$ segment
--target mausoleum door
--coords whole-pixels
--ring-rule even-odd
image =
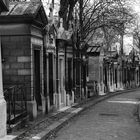
[[[33,83],[35,83],[34,88],[35,98],[37,103],[37,107],[38,106],[42,105],[41,102],[40,86],[40,50],[34,50],[34,78],[35,82]]]
[[[54,85],[53,80],[53,54],[51,53],[49,53],[49,93],[50,101],[50,105],[53,105],[53,83]]]

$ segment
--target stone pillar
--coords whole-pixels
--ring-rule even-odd
[[[127,86],[127,66],[125,69],[125,89]]]
[[[98,86],[99,88],[99,95],[105,95],[104,89],[103,76],[103,68],[100,64],[99,72],[100,70],[99,79],[100,79],[99,82]]]
[[[137,71],[137,78],[136,76],[137,80],[137,88],[139,84],[138,82],[139,80],[138,76],[139,78],[138,72],[138,68]]]
[[[140,84],[139,82],[140,80],[139,76],[140,76],[139,70],[139,66],[138,68],[138,88]]]
[[[139,78],[139,87],[140,85],[140,65],[139,68],[138,67],[139,70],[139,74],[138,72]]]
[[[53,69],[54,67],[53,72],[53,81],[54,93],[56,93],[57,92],[56,87],[56,57],[57,56],[53,55],[53,59],[54,57],[53,62]]]
[[[2,67],[1,52],[1,37],[0,39],[0,115],[1,113],[0,118],[0,138],[4,137],[7,133],[6,126],[7,117],[6,108],[6,102],[4,98],[3,91],[3,84],[2,71]]]
[[[109,91],[111,91],[111,78],[110,73],[111,75],[110,68],[109,66],[108,73],[108,81]]]
[[[60,80],[56,81],[58,82],[58,93],[54,93],[54,104],[56,108],[56,109],[60,109],[61,107],[61,99],[60,86]]]
[[[35,99],[31,100],[33,101],[27,101],[27,111],[29,112],[30,116],[30,120],[32,120],[36,118],[37,116],[37,104]]]
[[[56,56],[54,51],[53,60],[53,86],[54,90],[53,97],[53,103],[54,109],[57,109],[57,103],[58,105],[57,100],[57,95],[56,82]]]
[[[109,71],[109,86],[110,92],[113,92],[113,81],[112,68],[110,66]]]
[[[137,68],[135,68],[134,77],[134,88],[137,84]]]
[[[116,81],[115,77],[116,79],[115,74],[115,68],[116,70],[115,66],[113,70],[113,74],[114,80],[113,78],[114,86],[114,90],[116,90],[116,84],[115,81]]]
[[[138,67],[136,67],[136,86],[137,88],[139,84],[138,81],[139,81],[138,76],[139,78],[138,71]]]
[[[112,80],[111,78],[112,82],[112,87],[111,85],[113,93],[114,91],[114,70],[112,66],[112,72],[111,70],[112,74]]]
[[[48,59],[49,55],[48,57],[48,52],[46,52],[46,60],[47,58],[46,63],[46,68],[47,66],[46,71],[47,69],[46,74],[47,72],[45,79],[46,77],[47,83],[46,82],[47,86],[47,91],[46,89],[47,93],[46,92],[47,96],[47,98],[46,96],[47,100],[47,107],[49,112],[51,109],[50,101],[49,92],[49,57]]]
[[[139,85],[139,68],[137,66],[137,88]]]
[[[74,85],[73,89],[74,93],[75,96],[76,92],[76,57],[74,56],[73,62],[74,60],[73,71],[73,80],[74,84],[72,85]]]
[[[121,78],[122,78],[121,75],[121,67],[119,70],[119,90],[121,90],[121,83],[122,85],[121,81],[122,83]]]
[[[105,95],[104,88],[104,83],[103,78],[104,80],[103,76],[104,78],[104,72],[103,68],[104,64],[104,50],[101,50],[99,60],[99,85],[98,83],[99,87],[98,85],[99,93],[99,95]]]
[[[107,66],[107,73],[106,71],[107,75],[107,90],[108,88],[107,93],[109,90],[109,66]]]
[[[120,90],[123,90],[123,69],[121,67],[120,74]]]
[[[68,93],[66,96],[66,105],[69,106],[70,106],[70,97]]]
[[[133,78],[129,77],[129,89],[131,86],[131,79]],[[129,68],[129,75],[131,72],[131,68]]]
[[[120,69],[121,68],[117,67],[117,90],[121,89],[120,88]]]
[[[113,70],[111,65],[110,74],[110,79],[111,77],[110,82],[110,91],[113,92],[114,90],[113,85],[114,87],[113,82]]]
[[[86,85],[86,100],[88,97],[88,87]]]
[[[65,64],[64,57],[64,53],[60,53],[59,55],[60,57],[59,61],[60,60],[59,62],[61,63],[59,64],[60,66],[59,72],[60,76],[59,80],[60,78],[60,87],[61,101],[62,106],[66,106],[66,97],[65,84],[64,86],[65,81],[64,83],[65,77]]]

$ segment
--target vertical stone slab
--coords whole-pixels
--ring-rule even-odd
[[[66,104],[66,95],[64,82],[65,76],[65,70],[64,72],[65,68],[65,67],[64,63],[65,65],[64,57],[64,53],[62,52],[60,53],[59,54],[59,61],[60,65],[59,63],[60,67],[59,72],[60,76],[59,74],[60,82],[60,92],[59,92],[61,95],[61,105],[64,107]]]
[[[49,63],[48,52],[46,52],[46,78],[45,76],[47,83],[46,82],[47,86],[46,84],[47,90],[47,94],[46,92],[47,96],[47,107],[49,112],[51,109],[50,101],[49,90]],[[54,106],[56,103],[56,99],[55,101],[56,97],[52,98],[54,99]],[[55,94],[54,95],[55,97]]]
[[[53,58],[54,56],[53,63],[53,68],[54,66],[53,73],[53,77],[54,89],[55,94],[57,90],[56,87],[56,56],[54,54]]]
[[[48,112],[51,110],[50,101],[49,95],[47,95],[47,108]],[[55,98],[56,98],[54,93],[54,105],[55,105]],[[54,106],[54,107],[55,107],[55,106]]]
[[[66,106],[70,106],[70,97],[68,93],[66,96]]]
[[[116,68],[114,66],[114,73],[113,71],[114,81],[114,90],[116,91],[117,86],[115,80],[116,82],[115,72]]]
[[[60,93],[58,93],[57,96],[57,109],[60,109],[61,107],[61,98],[62,98]]]
[[[7,133],[6,126],[6,120],[7,116],[6,109],[6,103],[3,97],[2,99],[1,97],[0,102],[0,115],[1,113],[0,118],[0,138],[4,137],[4,135],[5,137]],[[0,94],[1,94],[1,93],[0,92]]]
[[[0,118],[0,138],[4,137],[7,133],[6,126],[6,120],[7,116],[6,111],[6,101],[4,100],[3,91],[3,84],[2,71],[2,67],[1,52],[1,37],[0,40],[0,115],[1,113]]]
[[[118,66],[117,75],[117,90],[120,90],[120,68]]]
[[[100,64],[100,79],[98,84],[99,94],[99,95],[103,96],[101,95],[105,95],[104,89],[103,76],[103,68]]]
[[[110,71],[110,77],[111,77],[110,81],[111,79],[110,84],[110,91],[113,92],[114,92],[114,88],[113,77],[113,68],[111,68]]]
[[[108,73],[108,81],[109,85],[108,83],[109,87],[109,91],[111,91],[111,83],[110,78],[111,80],[110,76],[111,77],[110,75],[111,71],[110,73],[110,68],[109,66]]]
[[[64,88],[63,93],[64,98],[63,96],[64,101],[63,99],[64,105],[65,107],[66,105],[66,99],[67,101],[66,97],[67,99],[66,95],[67,97],[66,92]]]
[[[138,66],[138,86],[140,86],[140,70]]]
[[[120,90],[123,90],[123,69],[121,67],[120,74]]]
[[[42,113],[45,114],[46,112],[46,97],[45,99],[44,95],[41,96],[42,102]]]
[[[74,91],[72,91],[72,103],[74,103]]]
[[[104,56],[104,52],[102,48],[100,52],[99,63],[99,80],[98,87],[99,95],[102,95],[100,96],[105,95],[104,88],[104,83],[103,79],[104,75],[103,77],[104,73],[103,68],[104,59],[103,61]]]
[[[33,101],[27,101],[27,110],[30,114],[30,119],[32,120],[36,118],[37,116],[37,104],[35,100],[31,100]]]

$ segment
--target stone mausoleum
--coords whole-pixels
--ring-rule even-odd
[[[26,95],[27,107],[28,111],[33,117],[37,116],[37,112],[42,109],[42,112],[45,112],[46,104],[45,106],[44,83],[44,69],[43,65],[44,47],[44,29],[47,24],[48,24],[48,20],[41,2],[11,2],[9,6],[9,11],[7,12],[3,12],[0,16],[0,31],[1,39],[3,66],[3,76],[4,86],[7,85],[25,84],[26,90]]]

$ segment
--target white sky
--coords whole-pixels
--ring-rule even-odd
[[[124,47],[123,48],[125,53],[128,54],[130,54],[128,53],[132,50],[133,46],[132,48],[133,44],[133,37],[131,36],[124,36]]]

